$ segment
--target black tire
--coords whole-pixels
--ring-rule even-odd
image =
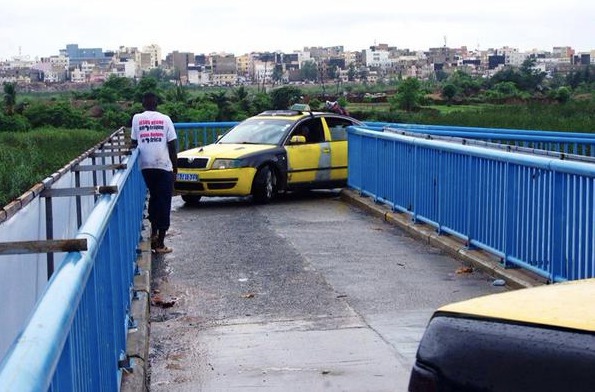
[[[182,195],[181,197],[182,199],[185,203],[194,205],[199,203],[201,196],[199,195]]]
[[[268,166],[264,166],[258,170],[254,178],[252,188],[252,193],[253,199],[256,203],[260,203],[262,204],[270,202],[275,196],[277,192],[277,177],[274,171]]]

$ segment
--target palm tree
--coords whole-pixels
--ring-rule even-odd
[[[5,111],[7,115],[12,115],[14,112],[14,108],[16,104],[16,94],[17,96],[16,82],[11,83],[9,82],[3,82],[4,97]]]
[[[233,89],[231,101],[236,104],[238,108],[242,111],[246,113],[250,113],[250,101],[248,92],[244,86],[240,86],[240,87],[234,90]]]
[[[208,94],[211,101],[217,105],[218,109],[218,113],[216,121],[230,121],[232,117],[231,109],[230,100],[227,96],[224,90],[212,92]]]

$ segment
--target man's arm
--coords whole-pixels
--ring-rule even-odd
[[[172,163],[173,170],[174,174],[177,173],[177,139],[173,139],[167,143],[169,156]]]

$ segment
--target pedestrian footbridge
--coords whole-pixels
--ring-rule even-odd
[[[138,168],[137,151],[129,151],[125,129],[120,129],[108,138],[4,208],[0,214],[0,282],[2,333],[0,337],[0,391],[91,390],[117,391],[123,389],[124,376],[143,366],[141,356],[130,348],[130,331],[140,328],[133,316],[135,307],[148,304],[148,293],[134,284],[146,276],[139,265],[146,191]],[[367,123],[349,130],[349,191],[379,205],[409,224],[429,226],[436,236],[455,239],[469,249],[476,249],[489,255],[503,268],[524,271],[549,283],[595,277],[595,139],[591,134],[380,123]],[[208,143],[235,123],[183,123],[177,124],[181,149]]]

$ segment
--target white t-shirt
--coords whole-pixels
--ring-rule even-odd
[[[169,157],[167,143],[178,138],[172,121],[170,117],[157,111],[144,111],[133,116],[132,122],[131,139],[137,140],[139,149],[140,169],[154,168],[169,171],[173,170],[172,164]]]

